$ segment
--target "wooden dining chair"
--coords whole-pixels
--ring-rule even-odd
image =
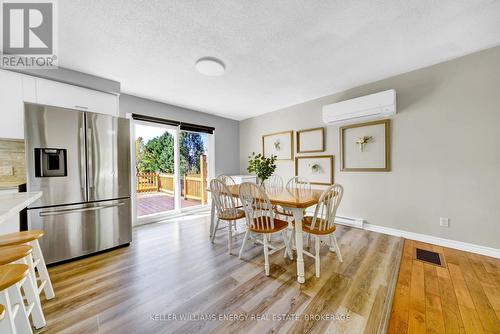
[[[265,189],[278,188],[283,188],[284,184],[283,178],[280,175],[274,174],[267,179],[263,182],[264,186]]]
[[[232,177],[228,175],[221,174],[215,178],[219,180],[222,182],[226,185],[230,187],[236,185],[236,183]]]
[[[242,202],[246,217],[247,228],[240,251],[239,256],[241,260],[247,240],[252,240],[257,243],[263,245],[265,265],[264,264],[266,276],[270,275],[269,256],[285,247],[284,257],[288,254],[291,260],[293,257],[290,245],[290,239],[286,232],[288,222],[276,218],[267,194],[263,188],[253,183],[242,183],[239,187],[239,196]],[[275,246],[270,243],[268,235],[281,232],[285,244],[280,246]],[[261,235],[262,239],[255,238],[255,235]]]
[[[214,179],[210,181],[210,190],[212,195],[212,199],[215,203],[216,213],[217,220],[212,235],[211,240],[213,244],[217,232],[219,227],[220,220],[228,222],[228,251],[230,255],[232,250],[233,229],[235,226],[237,220],[245,217],[245,213],[242,209],[237,207],[235,200],[228,186],[218,179]]]
[[[218,178],[215,178],[219,180],[222,182],[230,189],[237,186],[237,184],[233,178],[231,176],[222,174],[216,177]],[[240,198],[234,198],[235,203],[237,208],[242,208],[242,205],[240,200],[238,199]]]
[[[283,192],[284,188],[284,182],[282,177],[276,174],[273,174],[267,179],[263,182],[263,185],[265,189],[266,193],[272,196],[277,195]],[[275,212],[279,214],[279,212],[285,210],[281,209],[281,211],[278,205],[273,205],[273,210],[275,210]]]
[[[309,180],[304,177],[297,176],[290,178],[285,187],[286,191],[287,191],[294,195],[298,195],[305,196],[311,193],[311,185]],[[275,212],[279,215],[285,220],[289,220],[293,219],[293,212],[284,209],[279,206],[275,207]]]
[[[343,187],[338,184],[334,184],[325,190],[320,197],[313,216],[307,216],[303,218],[302,223],[303,232],[307,233],[315,238],[315,254],[313,254],[304,250],[303,253],[315,259],[315,263],[316,277],[320,278],[320,238],[323,236],[329,236],[329,241],[330,251],[334,251],[341,263],[343,261],[339,246],[335,235],[336,227],[335,223],[336,213],[341,201],[343,194]]]
[[[287,190],[292,191],[298,192],[300,194],[306,194],[311,192],[311,185],[310,181],[306,178],[300,176],[296,176],[289,179],[289,180],[286,185]]]

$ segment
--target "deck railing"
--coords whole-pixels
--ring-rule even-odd
[[[195,174],[183,175],[180,177],[181,189],[181,196],[188,199],[200,200],[204,205],[207,201],[207,195],[206,191],[207,187],[206,158],[205,154],[200,157],[201,174]],[[164,192],[173,195],[174,193],[174,175],[166,173],[136,173],[136,190],[138,193],[153,192]]]
[[[136,176],[136,188],[137,192],[154,192],[158,191],[158,174],[156,173],[137,173]]]

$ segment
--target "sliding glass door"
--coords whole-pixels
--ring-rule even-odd
[[[208,178],[209,134],[189,131],[181,131],[179,138],[180,165],[181,197],[181,208],[193,207],[207,204],[207,182]]]
[[[210,148],[213,144],[212,134],[200,132],[181,130],[181,126],[174,126],[150,122],[133,120],[133,128],[135,143],[135,183],[136,215],[138,219],[149,220],[170,213],[176,213],[201,207],[208,204],[208,196],[207,189],[210,170]]]
[[[176,192],[177,188],[176,175],[175,150],[178,140],[178,128],[152,123],[136,122],[135,127],[135,146],[136,196],[137,218],[165,213],[172,211],[177,210],[176,201]]]

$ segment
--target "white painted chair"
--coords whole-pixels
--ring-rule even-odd
[[[252,240],[257,243],[263,245],[264,250],[265,270],[266,276],[270,275],[269,255],[285,248],[284,256],[288,255],[292,259],[293,257],[290,245],[290,239],[286,232],[288,222],[276,218],[267,194],[263,188],[253,183],[242,183],[239,187],[239,196],[242,202],[246,217],[247,228],[240,251],[239,256],[241,259],[248,240]],[[267,236],[275,233],[281,233],[284,241],[284,245],[278,247],[271,244]],[[261,235],[262,239],[255,238],[255,235]]]
[[[234,179],[230,176],[221,174],[221,175],[218,176],[217,179],[224,183],[228,188],[236,187],[237,185],[237,184]],[[242,205],[240,200],[238,199],[240,198],[234,198],[235,203],[237,208],[242,208]]]
[[[274,174],[264,181],[264,187],[266,190],[271,189],[278,189],[283,188],[284,184],[283,178],[280,175]]]
[[[220,181],[224,184],[230,188],[237,185],[236,184],[236,183],[232,177],[228,175],[223,174],[216,176],[216,179]],[[215,220],[216,216],[212,211],[211,215],[210,228],[210,233],[209,235],[211,239],[216,231],[214,231],[215,225]],[[215,204],[215,203],[212,198],[212,210],[216,211]],[[235,199],[236,206],[241,208],[241,206],[239,203],[238,199]]]
[[[310,181],[306,178],[298,176],[297,176],[290,178],[286,185],[286,189],[289,191],[297,192],[300,194],[304,194],[306,195],[311,192],[311,185]]]
[[[289,179],[285,187],[286,191],[294,195],[308,196],[311,192],[311,186],[310,182],[307,178],[296,176]],[[294,227],[291,223],[293,219],[293,213],[280,207],[276,207],[276,213],[281,217],[286,220],[290,222],[289,228],[290,228],[293,246],[295,241],[293,237],[295,233],[294,232]]]
[[[336,228],[335,222],[336,212],[340,204],[343,194],[343,188],[340,184],[335,184],[326,189],[322,194],[315,209],[314,216],[307,216],[303,218],[302,223],[303,232],[308,233],[308,236],[314,236],[315,240],[315,255],[309,252],[304,250],[303,253],[315,259],[316,277],[320,278],[320,237],[325,236],[329,236],[329,241],[330,251],[335,252],[340,262],[343,262],[342,256],[340,250],[335,234]]]
[[[34,284],[39,294],[43,291],[47,300],[53,299],[55,295],[45,262],[38,240],[40,238],[44,235],[44,231],[40,230],[32,230],[28,231],[23,231],[0,235],[0,247],[27,244],[32,247],[32,263],[27,263],[30,266],[31,276],[34,280]]]
[[[227,186],[230,187],[236,185],[236,183],[232,177],[228,175],[221,174],[215,178],[219,180],[222,182]]]
[[[236,221],[245,217],[245,212],[236,206],[235,200],[228,186],[218,179],[213,179],[210,183],[210,190],[212,195],[212,199],[215,204],[217,220],[212,233],[211,240],[213,244],[217,231],[219,230],[219,225],[220,221],[227,221],[228,225],[228,251],[230,255],[232,250],[233,228],[235,229]]]
[[[267,194],[273,196],[273,195],[277,195],[283,192],[284,190],[284,182],[282,177],[276,174],[272,174],[268,179],[263,182],[263,185]],[[282,209],[280,209],[280,207],[276,205],[273,205],[273,208],[278,215],[280,211],[285,211]],[[280,218],[282,217],[277,217]]]
[[[0,333],[13,334],[18,334],[33,333],[29,319],[29,315],[34,316],[33,311],[36,305],[33,299],[37,295],[32,282],[29,277],[30,267],[25,264],[8,264],[0,267],[0,303],[5,309],[5,316],[0,322]],[[27,299],[27,306],[24,300],[22,290]]]

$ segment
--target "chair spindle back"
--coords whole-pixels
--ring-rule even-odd
[[[277,188],[283,188],[284,184],[283,178],[280,176],[276,174],[272,174],[268,179],[264,181],[264,185],[266,189]]]
[[[310,194],[311,192],[311,185],[309,180],[303,177],[297,176],[295,176],[288,181],[286,185],[286,189],[290,192],[296,195],[301,196],[306,196]]]
[[[236,203],[228,186],[217,178],[210,181],[210,190],[212,195],[212,199],[215,203],[216,209],[217,214],[219,218],[226,217],[235,216],[237,213]]]
[[[343,187],[339,184],[334,184],[325,190],[320,197],[317,205],[315,211],[311,225],[312,228],[322,231],[328,230],[334,227],[335,223],[336,212],[339,206],[342,199],[343,193]]]
[[[252,183],[242,183],[239,187],[239,196],[245,211],[248,226],[260,230],[270,230],[274,229],[274,213],[272,209],[272,206],[264,189],[256,184]]]

